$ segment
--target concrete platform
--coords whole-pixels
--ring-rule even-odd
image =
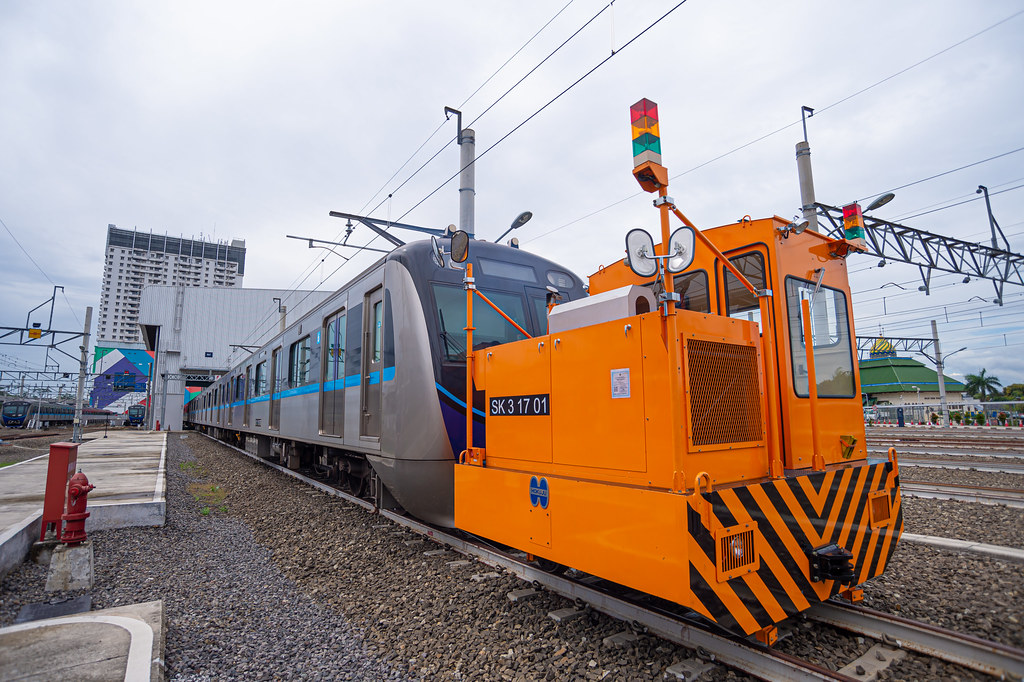
[[[167,432],[121,431],[109,433],[107,438],[95,437],[79,445],[77,465],[97,488],[88,494],[88,510],[91,515],[86,521],[86,531],[135,526],[162,526],[166,518],[165,471]],[[40,526],[48,461],[48,454],[0,469],[0,576],[4,575],[23,560],[32,544],[39,539]]]
[[[164,653],[165,637],[163,601],[144,603],[24,623],[0,629],[0,679],[32,681],[57,680],[162,680],[164,676]]]

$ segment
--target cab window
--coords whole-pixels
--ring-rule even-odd
[[[809,395],[807,360],[801,300],[809,299],[817,393],[820,397],[851,398],[856,397],[853,363],[853,352],[846,298],[842,291],[822,285],[815,294],[813,282],[787,277],[786,282],[786,295],[794,389],[798,396],[805,397]]]
[[[674,291],[680,295],[680,307],[684,309],[702,313],[711,313],[710,305],[707,274],[703,269],[674,275],[673,283]]]
[[[746,288],[729,270],[723,267],[724,274],[727,314],[730,317],[760,322],[760,308],[757,296]],[[767,289],[763,255],[755,251],[730,258],[732,264],[750,283],[756,289]]]

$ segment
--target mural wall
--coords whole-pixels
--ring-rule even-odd
[[[154,352],[143,350],[106,348],[96,347],[92,371],[94,375],[90,400],[90,406],[122,413],[131,405],[147,405],[147,393],[150,370],[154,357]]]

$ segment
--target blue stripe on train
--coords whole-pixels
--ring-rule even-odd
[[[345,378],[324,382],[324,391],[330,392],[359,386],[361,375],[348,375]],[[321,383],[312,383],[306,385],[278,392],[272,398],[277,399],[315,393],[320,390]],[[396,367],[385,367],[382,372],[370,372],[369,379],[369,385],[377,385],[383,382],[393,381],[396,377]],[[270,394],[249,399],[247,404],[254,404],[269,401],[271,398]],[[230,408],[244,406],[247,401],[237,401],[227,404]],[[219,409],[216,407],[203,408],[200,412]]]

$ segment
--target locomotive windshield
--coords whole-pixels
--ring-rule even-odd
[[[434,283],[432,287],[440,334],[442,358],[447,361],[460,361],[465,359],[466,293],[462,286]],[[474,304],[474,350],[526,338],[489,306],[478,299]],[[489,290],[481,286],[480,291],[527,331],[532,327],[527,318],[522,294]]]
[[[13,417],[18,417],[22,416],[26,413],[28,405],[25,403],[9,403],[4,405],[2,413],[4,416]]]

